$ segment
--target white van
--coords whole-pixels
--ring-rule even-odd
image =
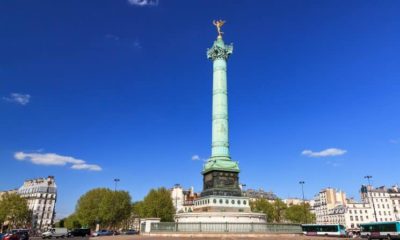
[[[57,238],[61,237],[63,238],[68,236],[68,232],[67,228],[50,228],[52,229],[48,229],[46,232],[42,233],[42,239],[46,239],[47,238],[51,239],[53,237]]]

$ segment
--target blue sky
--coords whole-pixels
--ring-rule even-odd
[[[240,162],[241,181],[249,187],[274,191],[280,197],[301,197],[301,189],[297,181],[304,180],[306,197],[310,198],[320,189],[328,186],[339,188],[356,197],[366,174],[373,175],[374,185],[391,185],[400,182],[396,169],[400,167],[400,44],[400,1],[216,1],[65,0],[61,1],[0,0],[0,161],[2,168],[0,190],[19,187],[24,179],[52,175],[56,176],[59,196],[56,210],[61,217],[72,212],[80,195],[94,187],[113,187],[113,178],[121,178],[118,188],[130,191],[134,200],[141,200],[150,188],[179,183],[186,187],[193,185],[198,192],[202,187],[201,171],[203,160],[210,156],[212,64],[206,57],[206,50],[217,37],[211,20],[226,19],[224,41],[234,43],[234,52],[228,63],[230,131],[232,158]]]

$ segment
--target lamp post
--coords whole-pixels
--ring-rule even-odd
[[[372,193],[371,191],[370,195],[373,208],[375,220],[375,222],[378,222],[376,212],[375,205],[373,199]],[[367,185],[366,190],[367,198],[369,198],[368,193],[368,188],[371,186],[372,187],[370,183],[370,178],[371,180],[372,176],[368,175],[363,177],[366,179],[367,179],[368,183],[368,187]]]
[[[121,180],[117,178],[114,179],[115,185],[115,192],[117,189],[117,183]]]
[[[245,187],[247,186],[247,185],[243,183],[240,184],[242,192],[244,192],[245,197],[246,195]]]
[[[300,186],[301,184],[302,194],[303,205],[304,211],[304,223],[307,223],[307,219],[306,214],[307,216],[306,211],[305,200],[304,191],[304,187],[305,181],[299,181]]]

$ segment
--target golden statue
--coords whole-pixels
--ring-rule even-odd
[[[216,26],[218,34],[218,38],[222,38],[223,31],[222,33],[221,28],[223,26],[226,21],[220,20],[215,21],[214,19],[213,24]]]

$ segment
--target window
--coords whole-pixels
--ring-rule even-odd
[[[350,216],[350,221],[353,221],[353,216]],[[352,223],[352,225],[353,225],[353,224]]]
[[[229,204],[229,200],[227,198],[225,201],[226,204]]]
[[[358,216],[355,216],[355,220],[358,221],[359,221],[359,220]]]
[[[354,210],[354,213],[357,214],[357,210]]]
[[[215,199],[213,199],[213,203],[216,204],[217,202],[217,200]]]
[[[363,221],[363,216],[360,216],[360,221]]]
[[[352,210],[349,210],[350,215],[352,212]]]
[[[244,199],[243,204],[246,205],[247,203],[246,199],[245,201]]]
[[[237,204],[240,205],[241,203],[241,201],[239,200],[237,200]]]

